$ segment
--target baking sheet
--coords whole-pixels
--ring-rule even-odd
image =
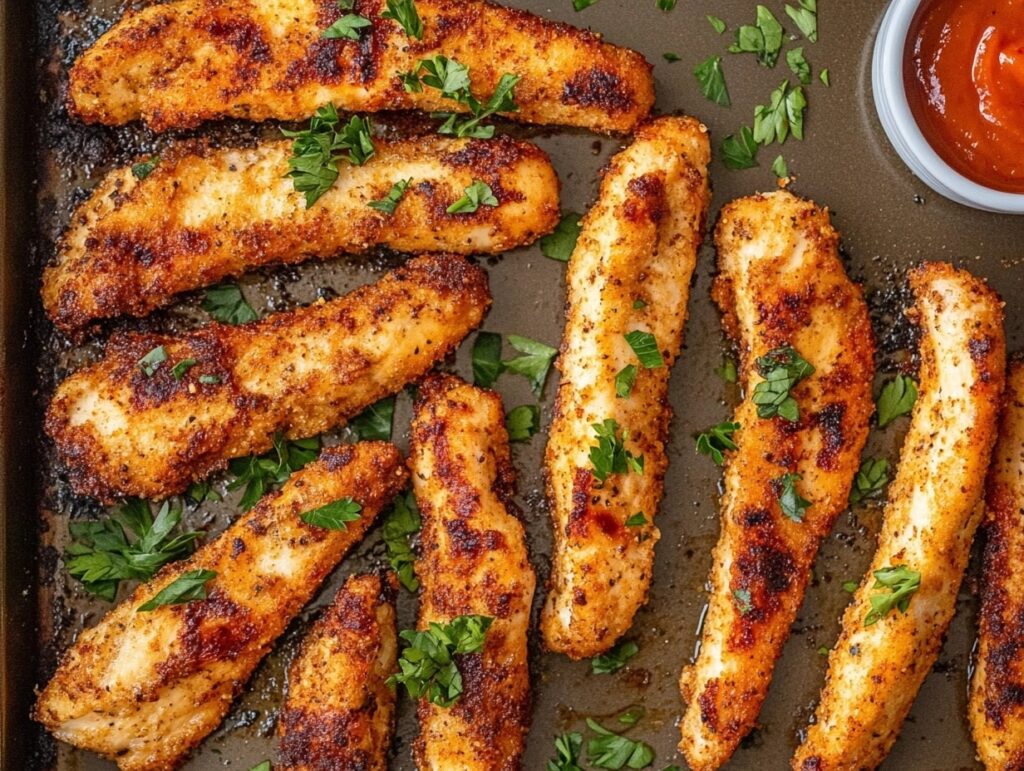
[[[903,302],[902,271],[921,259],[949,259],[987,277],[1006,299],[1010,350],[1024,346],[1024,219],[978,213],[942,200],[907,172],[886,142],[870,104],[870,56],[874,33],[886,3],[881,0],[821,0],[819,13],[820,43],[804,45],[815,73],[828,66],[833,87],[815,82],[808,90],[807,140],[782,147],[798,192],[830,207],[842,235],[850,273],[868,286],[880,347],[880,372],[906,360],[907,329],[897,316]],[[694,654],[717,523],[718,468],[695,452],[692,434],[729,416],[736,395],[713,374],[726,349],[708,292],[715,262],[712,248],[704,246],[692,290],[686,349],[673,374],[670,396],[675,411],[665,496],[657,522],[662,531],[650,600],[629,634],[641,651],[618,675],[591,675],[589,665],[533,650],[534,722],[523,767],[540,770],[553,754],[553,737],[562,730],[582,730],[586,715],[600,720],[642,703],[647,715],[629,734],[649,742],[658,751],[654,769],[677,762],[678,668]],[[69,119],[63,107],[64,76],[69,63],[122,13],[124,5],[114,0],[41,0],[35,7],[35,57],[19,60],[23,83],[35,78],[33,131],[38,182],[34,243],[12,256],[26,262],[32,287],[75,205],[108,168],[168,141],[137,126],[114,129],[82,126]],[[720,38],[704,18],[713,13],[735,27],[753,20],[755,3],[747,0],[681,0],[672,13],[658,11],[653,0],[603,0],[576,14],[570,0],[508,0],[506,4],[605,33],[610,41],[639,49],[655,64],[659,112],[687,111],[705,121],[716,144],[752,118],[752,111],[787,74],[784,61],[773,71],[760,67],[753,56],[724,56],[732,109],[703,100],[691,71],[699,61],[726,48],[731,32]],[[859,579],[871,556],[880,511],[866,508],[840,517],[816,564],[812,584],[774,678],[759,728],[746,740],[728,768],[784,768],[814,707],[826,661],[816,649],[833,644],[846,595],[840,583]],[[98,506],[71,494],[43,443],[38,474],[39,513],[8,506],[8,519],[38,516],[38,628],[36,639],[19,636],[23,668],[32,661],[40,684],[54,667],[57,653],[111,606],[88,598],[64,573],[57,556],[65,547],[67,518],[97,516]],[[964,716],[973,624],[973,583],[966,581],[948,641],[885,768],[950,770],[976,767]],[[384,553],[378,527],[338,570],[315,603],[293,624],[223,724],[188,762],[187,769],[242,768],[272,757],[273,727],[287,664],[311,614],[328,600],[347,573],[381,563]],[[487,261],[495,302],[484,329],[558,343],[561,331],[564,267],[530,247]],[[263,314],[372,281],[397,258],[377,255],[261,272],[241,281],[248,300]],[[532,138],[551,154],[563,184],[563,209],[583,212],[596,195],[598,172],[622,142],[578,131],[556,131],[507,126],[510,133]],[[35,358],[36,395],[22,412],[38,417],[56,380],[102,351],[101,338],[73,347],[42,322],[34,294],[35,334],[23,355]],[[540,473],[544,433],[514,447],[521,505],[528,528],[533,562],[543,580],[551,544]],[[109,769],[113,765],[48,740],[20,713],[6,716],[17,732],[34,736],[34,750],[20,768]],[[712,165],[714,200],[709,229],[725,200],[775,186],[769,167],[778,147],[761,150],[761,168],[739,172]],[[132,327],[182,328],[204,321],[195,296]],[[410,742],[416,731],[413,704],[403,696],[392,768],[411,769]],[[275,128],[227,122],[186,133],[239,143]],[[235,509],[228,503],[189,510],[188,524],[215,532],[225,526]],[[498,384],[508,409],[534,400],[525,379],[506,376]],[[903,425],[872,435],[867,452],[896,459]],[[396,412],[396,442],[406,448],[410,401],[402,394]],[[400,624],[412,625],[416,601],[406,592],[400,599]],[[551,378],[542,403],[544,426],[550,419],[556,382]],[[452,367],[469,376],[469,345],[464,345]],[[782,0],[767,3],[785,23]],[[678,64],[664,61],[665,51],[680,55]]]

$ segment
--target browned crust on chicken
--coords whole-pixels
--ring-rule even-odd
[[[973,735],[981,761],[989,771],[1011,771],[1024,768],[1024,361],[1011,363],[1007,380],[999,438],[988,475],[986,509],[982,525],[985,543],[981,580],[978,649],[971,689],[969,714]]]
[[[421,385],[413,423],[410,461],[415,495],[422,515],[421,556],[415,569],[422,585],[418,624],[422,630],[431,622],[446,623],[459,616],[477,614],[493,618],[482,652],[462,656],[458,663],[465,691],[450,709],[421,700],[418,709],[421,733],[413,748],[418,768],[439,771],[454,769],[489,771],[519,770],[530,719],[530,698],[527,643],[535,576],[528,558],[524,532],[513,498],[515,474],[511,461],[500,395],[470,386],[454,376],[433,375]]]
[[[308,437],[343,424],[345,420],[419,376],[454,349],[469,331],[478,326],[491,301],[485,271],[456,256],[418,257],[378,281],[339,298],[241,326],[213,324],[182,335],[130,334],[113,337],[102,360],[72,375],[59,386],[47,412],[46,427],[76,491],[108,501],[119,495],[160,498],[180,491],[235,458],[269,450],[276,431],[290,438]],[[140,359],[157,346],[163,346],[168,358],[148,377],[139,364]],[[178,379],[173,374],[172,367],[187,358],[197,362]]]
[[[195,746],[217,726],[261,659],[343,556],[360,539],[382,509],[405,486],[408,476],[398,449],[388,443],[376,442],[327,448],[315,462],[293,475],[280,491],[270,493],[218,537],[187,559],[167,566],[97,624],[80,635],[37,700],[33,716],[59,739],[111,758],[125,771],[160,771],[176,767]],[[140,613],[137,608],[186,572],[200,569],[216,571],[205,599]],[[344,530],[328,530],[304,523],[301,514],[343,498],[351,498],[362,506],[361,516]]]
[[[740,351],[740,381],[746,396],[732,419],[742,426],[733,437],[738,449],[728,455],[721,508],[721,536],[712,557],[711,594],[697,663],[683,671],[680,688],[688,707],[682,721],[680,747],[692,769],[715,769],[725,763],[756,722],[777,661],[803,599],[808,577],[820,543],[846,506],[874,408],[872,392],[874,342],[863,291],[847,277],[838,254],[839,237],[826,211],[785,191],[735,200],[724,208],[716,233],[720,269],[712,294]],[[800,409],[800,421],[759,417],[750,396],[761,378],[755,360],[782,345],[792,345],[816,370],[792,391]],[[779,504],[780,478],[786,473],[800,474],[797,491],[812,503],[799,523],[787,517]],[[749,593],[749,608],[737,601],[735,592]]]
[[[661,499],[668,460],[665,448],[671,414],[667,396],[669,369],[680,353],[691,279],[703,234],[710,196],[707,173],[710,151],[707,129],[691,117],[664,117],[642,125],[632,145],[613,158],[598,199],[588,215],[568,267],[566,323],[558,366],[561,378],[545,461],[554,534],[551,577],[540,625],[547,647],[576,659],[593,656],[609,649],[628,629],[647,596],[659,532],[653,522]],[[628,434],[627,450],[644,458],[644,473],[615,474],[599,484],[588,455],[597,441],[592,425],[612,418]],[[624,337],[635,330],[653,333],[667,366],[645,370]],[[636,382],[627,398],[616,397],[616,375],[629,364],[638,368]],[[638,528],[625,523],[639,512],[647,522]]]
[[[395,669],[397,653],[394,595],[398,585],[394,577],[365,574],[350,577],[306,636],[301,651],[289,670],[287,696],[277,723],[281,759],[273,767],[279,771],[385,771],[394,724],[395,692],[385,682]]]
[[[363,166],[340,165],[339,181],[309,209],[287,177],[290,142],[274,142],[243,149],[216,149],[188,144],[164,153],[151,174],[138,181],[128,167],[115,170],[102,180],[90,198],[78,208],[62,240],[56,263],[44,271],[42,293],[46,312],[60,329],[72,333],[94,320],[128,314],[140,317],[171,302],[178,293],[203,287],[267,264],[290,264],[347,253],[358,253],[379,245],[406,252],[496,253],[525,244],[554,229],[559,217],[559,182],[546,154],[536,146],[505,137],[493,140],[465,140],[432,136],[403,141],[376,140],[376,154]],[[448,214],[447,209],[476,180],[489,184],[499,205],[481,206],[473,213]],[[373,209],[368,203],[385,198],[395,183],[408,179],[410,184],[392,216]]]
[[[358,41],[324,39],[321,33],[343,14],[335,0],[176,0],[129,12],[74,64],[70,72],[69,97],[72,112],[85,121],[119,125],[140,118],[156,130],[194,126],[202,121],[222,117],[295,120],[305,118],[329,101],[349,112],[410,109],[459,111],[465,109],[430,87],[419,93],[407,93],[398,75],[412,69],[418,61],[441,53],[470,67],[473,95],[485,102],[505,72],[522,76],[514,94],[519,110],[506,116],[531,123],[572,125],[607,132],[629,132],[648,114],[655,99],[651,66],[639,53],[604,43],[598,35],[480,0],[416,0],[425,31],[423,40],[410,39],[396,22],[381,17],[386,0],[357,0],[353,11],[373,22]]]
[[[791,763],[795,771],[840,771],[876,768],[882,763],[896,739],[920,687],[935,662],[954,611],[975,530],[981,518],[985,476],[997,432],[1006,361],[1002,302],[984,281],[944,263],[926,263],[909,274],[915,302],[910,315],[921,327],[919,393],[888,501],[874,559],[844,615],[841,635],[829,657],[828,673],[814,721]],[[874,571],[902,565],[922,575],[905,613],[895,609],[872,625],[865,625],[875,590]]]

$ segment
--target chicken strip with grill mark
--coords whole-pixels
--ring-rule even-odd
[[[875,556],[843,617],[841,636],[829,656],[828,673],[814,721],[791,764],[798,771],[870,770],[880,765],[893,745],[921,685],[936,660],[955,607],[973,536],[981,517],[984,482],[997,431],[1006,360],[1002,302],[982,280],[944,263],[928,263],[910,272],[910,286],[916,298],[910,315],[921,329],[919,394],[892,485]],[[884,615],[875,608],[895,591],[878,585],[879,571],[894,568],[919,574],[919,587]],[[907,574],[906,586],[913,587],[912,575]]]
[[[874,344],[867,307],[860,288],[848,279],[838,254],[839,237],[826,211],[785,191],[735,200],[723,209],[716,235],[720,271],[712,292],[740,352],[740,381],[746,395],[732,419],[741,426],[732,437],[737,447],[725,463],[720,539],[713,555],[710,597],[697,661],[682,674],[681,689],[687,708],[681,724],[681,749],[693,770],[704,771],[723,766],[756,722],[774,670],[799,608],[819,545],[846,506],[874,409],[872,394]],[[756,360],[783,346],[793,347],[815,370],[790,391],[800,410],[796,422],[781,416],[761,418],[751,396],[763,377]],[[803,512],[784,511],[779,500],[787,473],[799,494],[811,504]]]
[[[487,631],[483,651],[462,656],[458,663],[464,689],[458,700],[448,709],[421,698],[418,709],[421,732],[413,747],[418,769],[437,771],[513,771],[519,768],[531,717],[527,645],[535,576],[528,557],[524,530],[512,499],[515,475],[511,462],[501,398],[494,392],[473,387],[453,376],[433,375],[421,384],[412,427],[410,462],[415,496],[422,515],[421,554],[415,569],[422,586],[418,624],[420,629],[466,615],[481,615],[495,619]]]
[[[384,396],[395,393],[449,353],[482,319],[490,303],[486,272],[457,256],[418,257],[372,284],[335,299],[240,326],[214,324],[180,335],[130,334],[113,337],[103,358],[61,382],[49,407],[45,424],[76,491],[108,501],[118,496],[164,498],[226,466],[229,459],[268,451],[278,431],[288,438],[308,437],[339,426]]]
[[[554,229],[559,217],[559,182],[547,155],[534,145],[509,139],[475,140],[431,136],[401,141],[376,140],[376,154],[363,166],[339,164],[339,180],[309,209],[287,177],[290,142],[272,142],[241,149],[213,149],[188,143],[163,153],[153,171],[139,180],[128,166],[109,173],[76,212],[62,240],[56,262],[44,271],[42,294],[46,314],[65,332],[73,333],[94,320],[128,314],[140,317],[171,302],[178,293],[201,288],[260,266],[277,263],[290,264],[383,246],[404,252],[497,253],[526,244]],[[496,206],[480,205],[475,212],[448,214],[447,210],[476,180],[488,184],[498,202]],[[392,215],[371,208],[368,203],[386,198],[394,183],[409,182]]]
[[[314,594],[324,579],[361,538],[383,507],[406,485],[408,475],[399,451],[389,443],[373,442],[326,449],[317,460],[293,475],[280,491],[270,493],[219,536],[195,552],[189,559],[168,565],[92,628],[84,631],[63,658],[57,672],[39,696],[33,716],[60,740],[114,759],[123,771],[162,771],[176,767],[195,746],[218,725],[273,642]],[[143,612],[138,608],[185,574],[198,570],[215,571],[206,598]],[[342,499],[351,499],[362,507],[358,518],[339,531],[305,523],[302,514]]]
[[[400,75],[416,68],[419,61],[441,55],[469,67],[472,95],[485,104],[505,73],[520,77],[513,96],[519,109],[505,116],[530,123],[571,125],[603,132],[629,132],[649,113],[654,101],[652,67],[639,53],[605,43],[595,34],[482,0],[415,0],[423,28],[422,39],[411,38],[397,22],[382,15],[388,9],[385,0],[357,0],[351,10],[343,10],[335,0],[177,0],[129,12],[80,57],[69,72],[70,111],[88,123],[121,124],[141,118],[156,131],[193,126],[213,118],[300,120],[331,102],[344,111],[413,110],[464,112],[467,107],[431,87],[407,92]],[[324,31],[349,12],[371,21],[356,40],[324,38]]]
[[[1024,768],[1024,643],[1024,529],[1021,515],[1024,510],[1024,362],[1017,360],[1010,365],[1007,379],[1000,431],[987,481],[986,510],[982,524],[985,543],[981,579],[978,648],[970,694],[969,717],[979,757],[988,771],[1011,771]]]
[[[273,766],[280,771],[387,771],[387,759],[395,721],[395,693],[385,682],[396,669],[397,643],[394,599],[397,583],[392,573],[385,577],[365,573],[350,577],[306,636],[300,653],[289,669],[287,696],[277,724],[281,760]]]
[[[576,659],[594,656],[607,650],[626,632],[647,595],[659,532],[653,521],[662,493],[667,461],[665,446],[671,414],[667,399],[669,370],[681,349],[690,283],[703,234],[710,194],[707,171],[710,154],[707,130],[693,118],[667,116],[641,126],[632,145],[613,158],[596,203],[587,216],[567,271],[568,304],[559,364],[561,379],[545,460],[554,531],[552,571],[540,627],[547,647]],[[629,470],[600,479],[589,455],[598,442],[593,425],[615,420],[625,450],[644,459],[643,471]],[[628,333],[651,334],[664,366],[646,369],[627,341]],[[627,367],[637,368],[629,394],[618,395],[617,376]],[[645,519],[640,527],[626,524],[637,513]]]

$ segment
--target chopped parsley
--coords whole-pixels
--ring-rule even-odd
[[[645,710],[642,706],[636,705],[629,708],[617,717],[617,721],[621,724],[627,726],[634,726],[645,716]]]
[[[730,135],[725,138],[721,147],[722,160],[726,167],[735,170],[757,167],[758,144],[754,139],[753,131],[748,126],[743,126],[736,135]]]
[[[786,4],[785,9],[787,14],[797,26],[801,33],[812,43],[817,42],[818,36],[816,8],[816,4],[817,0],[799,0],[799,7]]]
[[[589,740],[587,746],[587,754],[589,763],[598,768],[615,770],[624,768],[639,769],[649,766],[654,761],[654,750],[643,741],[637,741],[615,733],[606,729],[591,718],[587,718],[586,723],[590,730],[597,734],[597,738]]]
[[[238,284],[225,283],[206,290],[204,299],[202,303],[202,309],[210,314],[213,319],[220,322],[234,325],[248,323],[256,320],[260,317],[253,308],[245,299]]]
[[[218,501],[222,500],[220,494],[213,488],[212,483],[208,480],[204,480],[190,485],[185,493],[186,497],[197,504],[207,501]]]
[[[220,384],[222,381],[220,377],[215,375],[202,375],[199,377],[199,381],[201,384],[210,385]]]
[[[499,203],[490,186],[480,180],[474,180],[471,185],[465,188],[464,195],[449,206],[446,210],[448,214],[466,214],[475,213],[481,205],[496,207]]]
[[[638,512],[630,516],[625,522],[625,526],[630,527],[641,527],[649,522],[646,517],[642,512]]]
[[[820,71],[819,75],[819,79],[826,87],[830,87],[830,73],[828,68],[825,68]]]
[[[756,20],[755,25],[743,25],[737,29],[736,41],[728,48],[730,53],[753,53],[757,55],[758,60],[763,66],[771,68],[775,66],[782,48],[783,38],[783,28],[770,10],[763,5],[758,5],[756,11]]]
[[[677,54],[673,52],[666,52],[662,54],[662,58],[669,63],[673,63],[681,61],[681,57]]]
[[[673,10],[676,6],[678,0],[656,0],[656,5],[659,10],[665,11],[669,11]]]
[[[785,345],[775,348],[756,360],[757,369],[764,380],[755,386],[752,399],[757,408],[757,415],[762,418],[770,418],[778,416],[792,422],[799,421],[799,407],[791,392],[794,387],[814,372],[814,368],[791,346]]]
[[[694,73],[703,96],[710,101],[722,106],[730,106],[731,102],[725,80],[724,73],[722,69],[722,56],[712,55],[696,66]]]
[[[249,771],[272,771],[271,763],[269,760],[265,760],[254,766]]]
[[[456,656],[478,652],[483,649],[487,632],[494,618],[476,615],[458,617],[446,624],[431,622],[427,631],[405,630],[399,635],[406,645],[398,661],[400,671],[386,681],[391,686],[404,685],[410,696],[416,698],[424,697],[431,703],[444,707],[451,707],[463,693],[463,680],[456,663]]]
[[[172,374],[175,380],[181,381],[189,370],[198,363],[196,359],[192,358],[185,358],[175,364],[172,369]]]
[[[410,491],[396,498],[390,511],[384,520],[382,531],[382,536],[387,550],[389,563],[398,576],[400,582],[410,593],[419,589],[419,582],[415,575],[415,555],[408,539],[420,531],[421,517],[413,493]]]
[[[287,176],[293,180],[294,189],[304,194],[306,207],[310,207],[325,193],[330,189],[339,176],[338,162],[344,160],[353,165],[363,165],[375,152],[371,134],[372,128],[368,118],[354,116],[342,127],[337,110],[332,103],[318,109],[312,118],[307,129],[296,131],[281,129],[284,136],[293,139],[292,154],[288,161],[289,169]]]
[[[360,441],[373,440],[389,441],[392,437],[395,396],[388,396],[369,406],[351,421],[349,425]]]
[[[506,427],[510,442],[526,442],[540,430],[540,408],[535,405],[521,405],[512,409],[506,416]]]
[[[897,609],[902,613],[906,613],[913,595],[920,589],[921,574],[905,566],[901,566],[888,567],[872,572],[876,582],[872,588],[879,592],[870,596],[871,610],[864,619],[864,626],[871,626],[889,614],[893,609]]]
[[[629,364],[617,373],[615,380],[616,397],[621,398],[625,398],[629,397],[635,384],[638,373],[637,365]]]
[[[380,14],[381,18],[396,20],[410,38],[422,39],[424,34],[424,28],[416,7],[415,0],[387,0],[387,8]]]
[[[728,356],[724,356],[722,362],[722,366],[715,369],[715,374],[719,376],[722,380],[728,383],[733,384],[737,383],[738,377],[737,365],[734,359]]]
[[[563,214],[554,232],[540,239],[540,248],[544,256],[557,261],[568,262],[574,250],[581,231],[581,215],[573,212]]]
[[[304,513],[300,516],[303,522],[320,528],[332,530],[347,530],[347,523],[359,520],[362,506],[350,497],[345,497]]]
[[[146,160],[138,162],[131,166],[131,172],[134,177],[140,181],[145,179],[153,172],[160,161],[160,156],[154,156]]]
[[[359,40],[360,36],[360,30],[372,26],[371,21],[365,17],[354,13],[348,13],[339,18],[322,32],[321,37],[327,39],[336,39]]]
[[[580,755],[582,748],[582,737],[579,732],[562,733],[555,738],[556,758],[547,761],[546,771],[583,771],[579,765]]]
[[[368,203],[369,207],[389,215],[393,215],[399,203],[404,196],[411,179],[404,179],[394,183],[387,194],[383,199],[373,200]]]
[[[740,424],[736,422],[722,422],[699,434],[696,440],[696,448],[699,453],[709,456],[719,466],[724,465],[724,452],[736,450],[737,446],[732,438],[735,432],[740,429]]]
[[[283,484],[291,474],[314,460],[320,449],[319,437],[290,441],[278,434],[274,437],[272,450],[262,456],[249,456],[232,460],[229,464],[229,471],[236,477],[227,486],[228,491],[244,487],[244,491],[239,504],[243,511],[247,511],[273,486]]]
[[[503,369],[526,377],[530,382],[533,392],[540,397],[547,379],[550,369],[557,354],[557,349],[542,343],[521,336],[509,334],[507,338],[510,345],[523,355],[502,362]]]
[[[663,368],[665,364],[655,336],[651,333],[641,330],[634,330],[624,335],[625,339],[644,368],[651,369]]]
[[[484,388],[490,388],[497,380],[503,370],[503,365],[501,360],[502,342],[501,335],[489,332],[479,332],[474,342],[472,350],[472,366],[474,377],[474,385]]]
[[[623,668],[639,651],[639,647],[635,642],[626,640],[619,643],[606,653],[591,659],[591,669],[594,674],[612,674]]]
[[[804,55],[804,51],[803,46],[789,50],[786,54],[786,61],[791,71],[795,74],[802,84],[807,85],[811,83],[811,68]]]
[[[752,137],[759,145],[767,145],[773,142],[784,143],[791,134],[797,140],[803,140],[804,114],[807,104],[802,86],[792,87],[787,80],[771,93],[769,104],[756,106]]]
[[[217,577],[217,572],[209,570],[199,569],[183,573],[149,600],[137,608],[137,612],[148,612],[163,606],[182,604],[207,598],[207,592],[206,585]]]
[[[850,495],[850,503],[856,504],[873,497],[882,491],[889,481],[889,461],[883,458],[868,458],[863,461],[855,478],[853,488]]]
[[[746,589],[737,589],[732,592],[737,608],[741,615],[747,615],[753,611],[752,597],[750,591]]]
[[[138,366],[146,377],[152,377],[160,367],[167,359],[167,353],[165,347],[161,345],[152,349],[141,358],[138,362]]]
[[[717,34],[721,35],[726,31],[727,27],[726,22],[717,16],[707,15],[706,18]]]
[[[180,504],[164,501],[154,518],[148,503],[140,499],[129,499],[114,515],[101,520],[71,521],[68,526],[71,540],[64,557],[66,567],[70,575],[82,583],[87,592],[112,602],[121,580],[149,580],[164,565],[188,556],[202,532],[175,532],[181,522],[182,510]]]
[[[779,154],[772,165],[772,172],[779,178],[784,179],[789,177],[789,173],[788,166],[783,155]]]
[[[917,400],[918,392],[916,382],[908,375],[897,375],[894,379],[888,382],[883,388],[877,402],[878,428],[885,428],[897,418],[909,414]]]
[[[780,507],[786,517],[796,522],[802,522],[811,502],[800,495],[795,484],[803,479],[799,473],[786,473],[772,483],[776,488]]]
[[[844,591],[850,594],[855,593],[859,586],[857,582],[851,581],[844,581],[841,586]]]
[[[611,474],[644,473],[644,459],[642,455],[636,456],[626,449],[625,444],[629,437],[629,430],[622,430],[620,435],[620,427],[614,419],[607,419],[600,423],[591,424],[599,443],[591,447],[589,456],[593,469],[593,476],[602,484]]]
[[[578,12],[587,8],[594,4],[598,0],[572,0],[574,10]]]

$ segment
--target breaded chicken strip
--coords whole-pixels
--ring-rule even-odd
[[[531,715],[527,644],[535,576],[528,558],[524,529],[512,499],[515,477],[510,457],[501,398],[496,393],[467,385],[457,377],[436,375],[428,378],[420,387],[412,429],[410,461],[414,493],[422,515],[421,556],[415,568],[422,585],[418,626],[425,630],[431,622],[446,623],[459,616],[478,615],[492,618],[482,652],[463,655],[458,664],[465,690],[450,708],[420,700],[418,711],[421,733],[413,748],[418,768],[434,771],[497,771],[519,769]]]
[[[411,38],[396,21],[381,16],[388,9],[385,0],[357,0],[351,10],[342,10],[336,0],[174,0],[127,13],[80,58],[70,71],[69,98],[72,112],[88,123],[123,124],[140,118],[156,130],[194,126],[207,119],[224,118],[303,120],[329,102],[346,111],[418,110],[465,111],[465,107],[430,86],[417,93],[407,92],[399,75],[414,69],[421,60],[441,54],[469,68],[473,96],[485,104],[505,72],[521,77],[513,95],[519,110],[506,116],[531,123],[572,125],[604,132],[629,132],[648,114],[655,99],[651,66],[639,53],[604,43],[598,35],[480,0],[415,0],[423,28],[422,39]],[[324,38],[324,31],[351,12],[372,22],[355,40]]]
[[[78,210],[63,238],[55,264],[44,271],[42,296],[47,315],[62,329],[71,333],[93,320],[127,314],[141,316],[172,301],[177,293],[200,288],[270,263],[292,263],[344,253],[358,253],[378,244],[406,252],[496,253],[528,243],[555,228],[559,215],[558,179],[545,153],[531,144],[510,139],[470,140],[430,136],[406,141],[376,141],[376,153],[363,167],[339,163],[340,179],[309,209],[287,178],[290,142],[272,142],[245,149],[213,149],[183,144],[162,155],[152,172],[139,181],[128,167],[110,172]],[[477,179],[491,186],[498,205],[481,205],[475,212],[450,214],[446,211]],[[409,182],[392,216],[370,207],[368,203],[386,198],[394,183]]]
[[[77,372],[59,385],[47,413],[46,427],[77,491],[109,502],[117,496],[167,497],[226,465],[230,459],[270,450],[276,431],[290,438],[308,437],[339,426],[371,404],[417,378],[456,347],[466,334],[480,323],[491,301],[485,271],[456,256],[418,257],[378,281],[339,298],[241,326],[213,324],[182,335],[130,334],[113,337],[102,360]]]
[[[279,771],[386,771],[395,715],[395,692],[384,683],[396,668],[397,648],[394,596],[398,584],[393,575],[386,578],[369,574],[351,576],[305,638],[301,651],[289,670],[287,696],[277,723],[281,760],[273,765]]]
[[[969,717],[979,757],[988,771],[1011,771],[1024,768],[1024,519],[1024,361],[1015,361],[1009,368],[1000,431],[988,477],[986,510],[982,525],[985,541],[984,557],[981,578],[981,605],[979,617],[978,648],[970,694]]]
[[[688,706],[681,725],[681,749],[693,770],[717,769],[729,759],[743,737],[753,728],[770,683],[773,670],[801,604],[817,549],[847,504],[874,408],[872,393],[874,344],[867,307],[860,288],[848,279],[838,254],[838,236],[826,211],[785,191],[735,200],[723,209],[716,236],[720,270],[712,293],[741,352],[740,373],[745,397],[732,420],[741,426],[732,438],[737,446],[726,462],[720,538],[713,556],[710,598],[697,662],[682,673],[681,689]],[[781,416],[761,418],[751,395],[764,379],[756,360],[789,345],[815,369],[790,391],[800,410],[796,422]],[[786,474],[809,505],[802,511],[784,511],[780,499]]]
[[[381,509],[402,489],[408,477],[399,451],[389,443],[376,442],[325,449],[319,460],[294,474],[279,492],[272,492],[215,539],[184,560],[165,567],[96,625],[81,634],[36,702],[33,716],[59,739],[115,760],[124,771],[160,771],[173,768],[219,723],[271,645],[352,546],[358,543]],[[202,569],[216,574],[206,586],[208,597],[146,611],[139,608],[181,577]],[[301,515],[345,498],[362,506],[358,518],[339,531],[305,523]]]
[[[546,646],[577,659],[607,651],[630,626],[636,612],[646,599],[659,532],[653,522],[662,494],[667,458],[665,447],[671,413],[667,400],[669,368],[680,353],[691,278],[704,229],[710,195],[707,173],[710,151],[706,129],[694,118],[664,117],[643,125],[631,146],[613,158],[596,204],[587,215],[567,272],[568,303],[559,367],[562,376],[545,459],[554,531],[552,570],[541,626]],[[594,425],[610,426],[604,421],[615,421],[616,438],[628,453],[643,457],[643,471],[622,468],[603,479],[591,459],[592,448],[599,445]],[[662,366],[647,369],[626,339],[627,334],[654,336],[649,346]],[[636,376],[628,393],[617,394],[622,371]],[[644,519],[640,526],[626,525],[637,514]]]
[[[895,741],[920,686],[934,664],[953,613],[975,530],[981,516],[984,481],[996,435],[1006,363],[1002,302],[982,280],[944,263],[927,263],[910,273],[910,285],[916,299],[911,315],[921,329],[919,393],[889,498],[874,560],[843,617],[842,633],[830,656],[827,677],[814,722],[791,764],[798,771],[872,770],[882,762]]]

